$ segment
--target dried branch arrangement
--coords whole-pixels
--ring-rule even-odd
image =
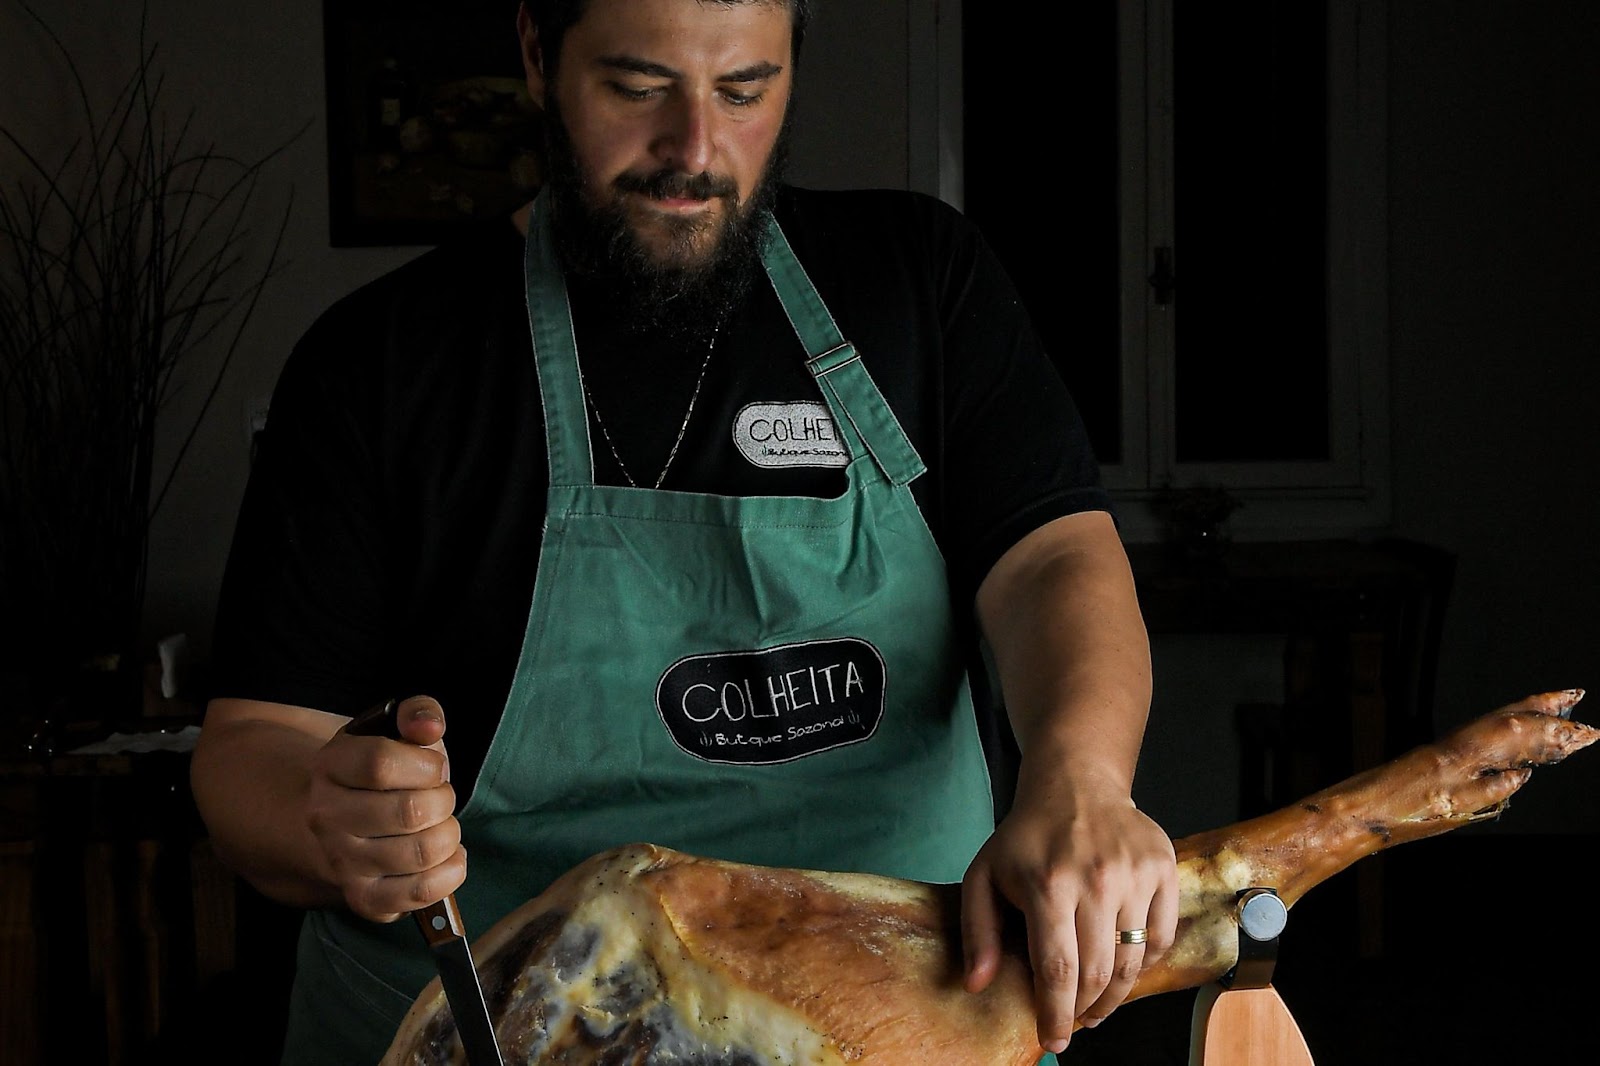
[[[232,361],[265,286],[277,271],[293,192],[274,231],[259,240],[250,228],[265,167],[299,132],[259,159],[241,160],[196,136],[193,112],[169,118],[156,46],[147,41],[148,9],[141,12],[138,59],[108,105],[96,106],[82,74],[87,67],[33,7],[21,6],[50,42],[74,87],[80,132],[58,154],[25,144],[13,129],[0,125],[0,154],[11,177],[0,187],[0,601],[7,605],[0,662],[31,664],[35,673],[74,663],[85,655],[126,653],[135,646],[144,601],[149,528]],[[172,457],[157,466],[157,420],[182,388],[203,390]]]

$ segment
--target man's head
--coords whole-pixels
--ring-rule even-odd
[[[540,39],[545,53],[544,59],[548,69],[553,70],[559,59],[562,42],[568,29],[584,15],[590,0],[523,0],[522,4],[533,24],[538,27]],[[777,4],[788,9],[791,17],[792,40],[790,57],[791,67],[798,64],[803,40],[812,15],[813,0],[776,0]],[[712,3],[738,3],[746,0],[706,0]]]
[[[622,286],[629,304],[641,310],[645,324],[680,329],[685,318],[717,312],[741,295],[755,271],[760,249],[760,208],[769,200],[783,162],[798,34],[803,31],[809,0],[527,0],[517,19],[530,93],[545,109],[550,138],[548,177],[559,249],[569,268]]]

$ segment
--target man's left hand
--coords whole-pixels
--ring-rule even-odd
[[[970,865],[962,886],[962,931],[967,990],[977,992],[988,986],[999,969],[1005,905],[1016,907],[1025,921],[1028,950],[1033,970],[1040,1045],[1050,1052],[1064,1051],[1077,1021],[1089,1028],[1099,1023],[1124,1001],[1141,971],[1161,957],[1173,944],[1179,897],[1172,840],[1119,787],[1070,777],[1029,781],[1026,767],[1015,805]],[[1118,931],[1146,929],[1144,943],[1119,944]]]

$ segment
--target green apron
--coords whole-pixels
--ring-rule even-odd
[[[760,864],[884,874],[933,882],[957,882],[994,827],[990,784],[952,621],[944,561],[908,487],[924,466],[854,350],[843,338],[774,221],[764,264],[810,367],[849,450],[848,489],[839,498],[720,496],[594,484],[584,393],[564,285],[550,242],[548,214],[541,196],[530,222],[526,261],[527,299],[551,464],[547,515],[529,620],[508,701],[472,795],[459,814],[470,870],[457,896],[469,934],[477,935],[584,859],[613,846],[643,840],[695,854]],[[332,910],[311,913],[302,933],[285,1062],[341,1064],[377,1060],[433,969],[414,924],[375,925]]]

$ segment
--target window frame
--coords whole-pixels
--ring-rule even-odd
[[[1151,541],[1166,534],[1161,502],[1169,491],[1221,484],[1244,504],[1229,520],[1235,539],[1297,539],[1356,535],[1385,526],[1390,516],[1388,354],[1386,0],[1330,0],[1328,13],[1328,195],[1327,260],[1331,458],[1325,462],[1177,463],[1174,453],[1174,319],[1169,311],[1154,304],[1148,280],[1157,246],[1173,248],[1174,273],[1180,273],[1181,252],[1173,239],[1171,84],[1172,0],[1118,0],[1119,148],[1121,458],[1102,467],[1128,541]],[[963,208],[962,144],[958,106],[962,71],[959,0],[910,0],[911,78],[911,184]]]

